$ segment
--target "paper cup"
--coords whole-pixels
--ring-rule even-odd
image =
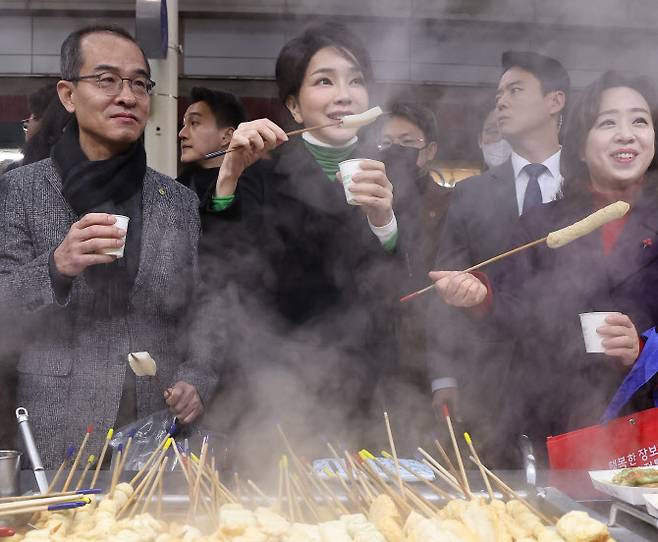
[[[354,201],[354,194],[348,188],[353,185],[352,177],[354,173],[361,171],[360,162],[364,159],[351,159],[339,163],[339,167],[342,178],[343,185],[348,205],[361,205]]]
[[[103,254],[116,256],[118,258],[122,258],[124,254],[126,236],[124,235],[123,239],[124,245],[118,248],[108,249],[102,250],[101,253]],[[121,215],[113,215],[116,219],[115,226],[127,232],[129,220],[129,217]]]
[[[596,328],[606,325],[605,318],[614,314],[622,314],[614,311],[612,312],[592,312],[579,314],[586,351],[588,353],[603,353],[604,349],[601,343],[603,338],[601,335],[596,332]]]

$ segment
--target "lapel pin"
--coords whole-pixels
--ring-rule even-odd
[[[159,194],[162,196],[166,195],[165,194],[165,189],[162,187],[161,186],[158,190]]]
[[[652,246],[652,240],[651,238],[647,238],[642,241],[643,248],[646,249]]]

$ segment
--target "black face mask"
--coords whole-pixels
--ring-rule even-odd
[[[385,164],[387,175],[389,179],[396,189],[404,194],[404,188],[415,184],[419,189],[422,185],[422,173],[417,164],[420,149],[394,144],[388,148],[380,151],[381,161]]]

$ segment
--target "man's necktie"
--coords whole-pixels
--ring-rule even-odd
[[[542,203],[542,196],[539,184],[538,179],[547,169],[543,164],[529,164],[524,167],[524,169],[528,175],[529,179],[524,197],[523,204],[522,213],[525,213],[529,209]]]

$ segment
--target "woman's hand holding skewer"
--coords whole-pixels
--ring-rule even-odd
[[[447,304],[458,307],[466,308],[473,307],[482,303],[485,299],[487,295],[487,287],[476,277],[470,273],[466,273],[459,271],[433,271],[428,274],[433,282],[435,289],[439,297]]]
[[[633,323],[627,315],[623,314],[614,314],[606,317],[605,321],[606,325],[598,327],[596,331],[604,337],[602,344],[606,355],[619,358],[625,367],[629,367],[633,365],[639,356],[640,348],[639,336]]]
[[[390,223],[393,218],[393,187],[387,176],[384,163],[379,161],[365,159],[360,162],[361,170],[352,176],[353,183],[349,190],[355,195],[354,201],[361,205],[371,224],[377,227],[385,226]],[[339,172],[336,177],[342,181]]]
[[[167,390],[165,397],[166,403],[182,424],[187,424],[191,423],[199,417],[204,411],[204,405],[196,389],[193,385],[182,381],[177,381],[172,387]]]
[[[222,165],[221,165],[215,190],[215,197],[229,196],[234,194],[240,176],[244,170],[263,157],[270,151],[288,140],[286,133],[276,124],[268,119],[259,119],[251,122],[241,123],[234,132]]]

